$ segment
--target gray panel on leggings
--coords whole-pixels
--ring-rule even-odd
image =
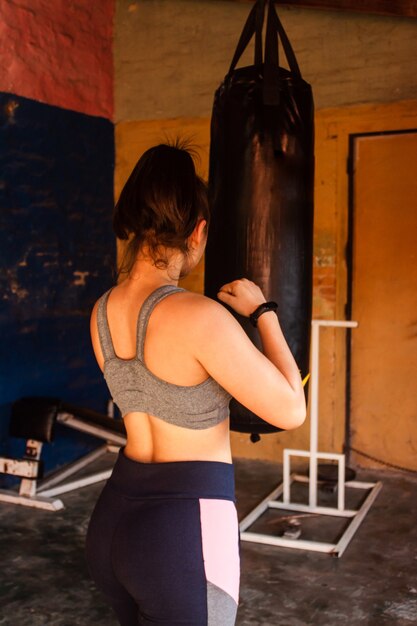
[[[207,580],[207,597],[208,619],[207,626],[234,626],[236,618],[238,606],[233,598],[221,588]]]

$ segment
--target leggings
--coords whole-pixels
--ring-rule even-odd
[[[89,523],[86,541],[86,555],[88,568],[91,576],[114,610],[121,626],[163,625],[212,626],[234,626],[239,600],[240,566],[240,536],[235,499],[234,465],[230,463],[202,460],[145,463],[132,460],[125,456],[123,447],[119,454],[111,475],[97,501]]]

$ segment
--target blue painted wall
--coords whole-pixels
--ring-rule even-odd
[[[111,215],[113,206],[114,126],[109,120],[55,107],[0,91],[0,452],[11,455],[20,451],[22,445],[8,437],[8,425],[11,403],[24,395],[57,396],[76,404],[105,412],[108,392],[92,351],[89,330],[89,317],[94,301],[115,281],[116,243],[111,227]],[[43,456],[47,470],[78,457],[85,451],[97,445],[97,439],[60,429],[55,443],[45,446]]]

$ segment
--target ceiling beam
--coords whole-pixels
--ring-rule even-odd
[[[274,0],[277,5],[290,6],[308,8],[358,12],[392,16],[417,17],[417,0]],[[236,1],[250,1],[248,0],[233,0]]]

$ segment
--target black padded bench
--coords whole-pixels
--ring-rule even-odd
[[[26,447],[23,457],[19,459],[0,457],[0,473],[15,476],[21,479],[18,491],[12,490],[0,490],[0,501],[53,510],[63,509],[64,504],[54,496],[109,478],[111,471],[100,472],[71,482],[62,482],[107,452],[115,452],[126,443],[126,431],[122,421],[86,408],[67,403],[56,397],[23,397],[12,404],[9,432],[10,436],[25,439]],[[57,423],[76,430],[87,433],[106,442],[96,449],[44,478],[41,456],[42,446],[52,442],[55,436],[55,427]]]

